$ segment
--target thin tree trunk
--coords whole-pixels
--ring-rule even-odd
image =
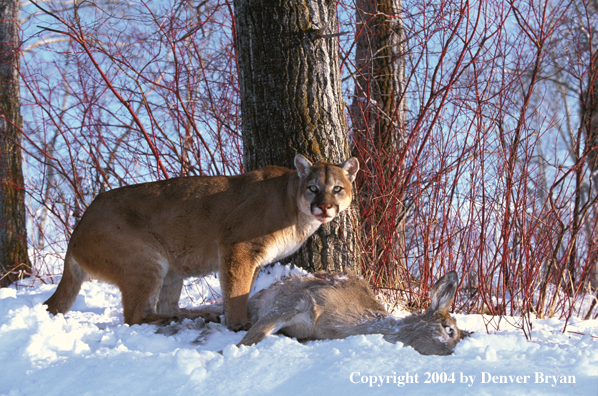
[[[376,151],[384,150],[389,154],[396,153],[402,148],[405,140],[403,124],[406,110],[404,95],[405,91],[405,36],[401,16],[401,0],[357,0],[356,77],[355,97],[352,106],[352,118],[354,127],[369,144],[375,145]]]
[[[338,53],[336,3],[322,0],[234,0],[237,37],[237,48],[240,79],[245,168],[251,170],[271,164],[293,168],[293,159],[298,152],[316,161],[341,162],[350,156],[347,128],[344,118]],[[354,253],[356,212],[351,208],[331,224],[322,226],[289,261],[309,270],[339,271],[348,268],[356,270],[356,259]]]
[[[593,194],[598,194],[598,53],[594,53],[591,63],[588,75],[588,85],[587,92],[582,93],[581,106],[582,121],[585,125],[586,138],[587,162],[590,172],[591,181],[593,186],[593,191],[588,192],[589,195],[588,200],[590,200]],[[598,265],[594,262],[591,268],[586,274],[590,281],[590,285],[594,290],[598,289]],[[597,249],[593,242],[589,247],[591,251]],[[591,240],[597,240],[595,234]],[[598,215],[594,209],[594,216]]]
[[[403,184],[401,168],[397,161],[406,140],[404,123],[406,110],[405,89],[405,36],[401,16],[401,0],[357,0],[356,21],[357,20],[355,92],[351,108],[351,115],[356,142],[355,155],[359,157],[364,171],[359,179],[360,203],[363,211],[369,213],[362,226],[365,233],[365,238],[370,240],[367,250],[369,256],[367,261],[375,265],[380,262],[397,265],[405,259],[405,208],[402,194],[396,189]],[[395,246],[398,257],[389,251]]]
[[[0,278],[0,286],[5,286],[30,273],[31,269],[27,251],[27,240],[25,223],[24,184],[22,169],[22,157],[20,144],[22,120],[20,113],[19,72],[19,23],[18,19],[20,2],[16,0],[0,0]]]

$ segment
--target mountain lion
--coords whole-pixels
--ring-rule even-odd
[[[248,329],[250,325],[247,315],[247,300],[255,272],[260,266],[277,261],[295,252],[322,223],[327,223],[349,206],[352,198],[352,185],[359,167],[358,161],[352,157],[338,166],[322,162],[313,164],[300,154],[294,160],[296,171],[276,166],[267,166],[238,176],[186,177],[128,186],[101,193],[92,202],[73,231],[65,258],[63,276],[54,294],[45,302],[51,314],[64,313],[71,308],[87,275],[116,285],[121,290],[125,324],[166,323],[181,316],[178,304],[184,279],[193,276],[203,276],[219,270],[227,326],[233,330]]]

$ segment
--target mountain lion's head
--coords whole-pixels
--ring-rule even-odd
[[[356,158],[350,158],[337,166],[327,163],[320,162],[313,164],[302,155],[297,155],[294,162],[300,179],[298,195],[298,203],[300,211],[315,218],[322,223],[328,223],[341,212],[349,207],[352,199],[352,184],[359,169],[359,164]]]

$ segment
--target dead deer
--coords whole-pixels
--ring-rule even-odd
[[[431,290],[431,305],[424,314],[416,314],[400,319],[390,316],[371,291],[366,281],[353,275],[318,274],[277,283],[251,297],[248,304],[249,315],[253,325],[238,345],[252,345],[259,342],[272,333],[279,333],[302,340],[338,339],[361,334],[383,334],[385,340],[394,343],[398,341],[410,346],[423,355],[450,355],[457,343],[470,333],[458,329],[454,318],[449,315],[448,311],[454,299],[458,283],[458,277],[455,271],[451,271],[438,280]],[[221,314],[222,307],[217,305],[205,308],[207,314]]]

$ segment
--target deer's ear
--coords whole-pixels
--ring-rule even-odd
[[[458,277],[456,271],[450,271],[438,280],[433,287],[430,293],[431,300],[431,304],[426,313],[432,314],[438,312],[443,313],[447,313],[454,299],[458,284]]]

